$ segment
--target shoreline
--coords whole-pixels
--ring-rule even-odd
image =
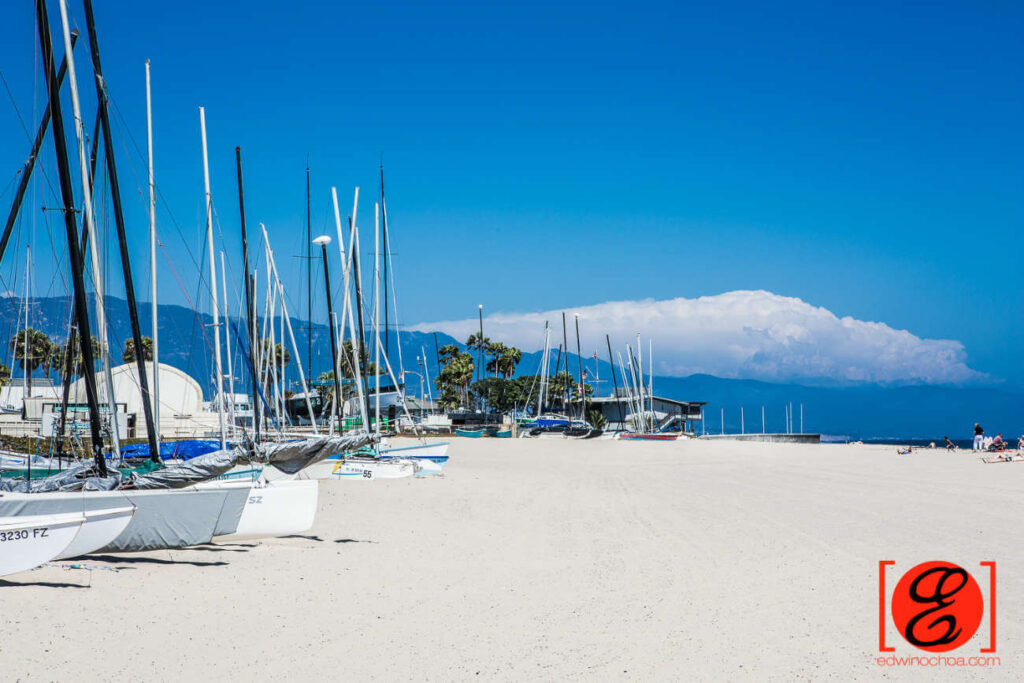
[[[161,552],[87,557],[77,562],[92,570],[51,566],[0,579],[6,605],[0,650],[10,677],[87,680],[118,678],[243,678],[255,666],[258,677],[389,679],[535,678],[798,677],[878,678],[878,560],[908,563],[939,559],[970,564],[995,559],[1000,565],[1000,668],[959,673],[988,680],[1020,672],[1024,657],[1013,645],[1024,635],[1024,624],[1013,617],[1024,595],[1024,554],[1014,522],[1024,497],[1024,465],[993,467],[942,450],[898,457],[889,446],[774,444],[698,440],[658,443],[515,439],[452,439],[444,478],[320,483],[320,509],[313,530],[294,537]]]

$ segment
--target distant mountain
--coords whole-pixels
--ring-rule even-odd
[[[787,405],[792,404],[794,430],[800,430],[801,403],[803,408],[803,427],[805,431],[852,438],[917,438],[939,440],[946,435],[952,438],[970,438],[974,422],[980,422],[989,435],[999,432],[1016,437],[1024,432],[1024,393],[982,387],[914,386],[883,386],[872,384],[852,386],[811,386],[720,378],[701,373],[685,377],[654,376],[654,394],[678,400],[707,402],[705,409],[705,429],[709,432],[759,432],[762,428],[762,405],[764,409],[766,432],[785,431]],[[614,388],[608,362],[600,359],[596,362],[592,357],[582,359],[590,382],[597,379],[600,395],[611,395]],[[541,352],[525,354],[518,369],[521,374],[535,374],[541,363]],[[576,353],[570,353],[560,364],[575,375],[580,371]],[[557,355],[556,350],[550,360],[552,371]],[[616,382],[622,383],[621,370]]]
[[[654,394],[679,400],[705,401],[706,431],[715,432],[724,431],[739,432],[743,407],[743,428],[749,432],[761,431],[761,410],[764,405],[766,431],[784,431],[786,405],[793,403],[793,429],[799,429],[802,403],[805,431],[860,438],[879,437],[940,439],[943,435],[967,439],[976,420],[991,434],[1001,431],[1014,437],[1024,432],[1024,394],[990,388],[965,388],[941,386],[810,386],[729,379],[699,374],[686,377],[654,377]],[[212,393],[214,370],[210,316],[176,305],[160,305],[160,361],[181,369],[198,380],[207,394]],[[389,358],[396,374],[404,367],[411,392],[419,393],[420,381],[414,373],[424,374],[424,386],[437,376],[436,347],[459,342],[444,333],[391,332]],[[326,326],[292,318],[291,325],[304,369],[309,362],[314,378],[330,368],[330,341]],[[70,302],[68,298],[43,298],[30,301],[30,323],[61,342],[66,337]],[[13,368],[8,342],[23,317],[23,300],[13,297],[0,298],[0,339],[3,343],[0,360]],[[130,331],[126,301],[115,297],[106,298],[114,359],[117,364]],[[597,383],[600,395],[610,395],[613,389],[608,359],[583,358],[589,381]],[[247,372],[241,364],[243,346],[237,343],[237,331],[244,331],[244,323],[233,317],[229,326],[233,350],[233,368],[237,392],[248,388]],[[535,374],[540,366],[541,352],[524,353],[517,374]],[[149,303],[139,304],[143,334],[151,335]],[[579,368],[578,357],[571,353],[559,363],[576,375]],[[294,361],[289,367],[290,379],[299,381]],[[274,319],[275,336],[280,339],[281,319]],[[553,372],[557,353],[553,352],[549,363]],[[286,326],[287,348],[292,349]]]
[[[160,304],[159,309],[159,360],[187,373],[198,381],[207,395],[212,393],[215,380],[211,316],[182,306]],[[313,378],[331,368],[330,339],[326,325],[290,318],[291,329],[303,364],[303,373],[310,367]],[[67,338],[72,301],[68,297],[32,298],[29,307],[29,324],[61,343]],[[2,297],[0,304],[0,361],[12,368],[16,377],[22,372],[13,362],[9,341],[24,323],[24,300],[16,297]],[[120,365],[125,341],[131,337],[127,301],[108,295],[106,302],[112,362]],[[401,332],[401,357],[407,370],[423,374],[416,359],[427,348],[426,361],[431,378],[436,375],[433,334]],[[238,335],[245,332],[245,321],[232,316],[226,329],[231,341],[233,375],[236,379],[236,392],[248,389],[248,373],[243,364],[245,343],[239,343]],[[148,303],[139,303],[139,313],[142,335],[152,336],[151,307]],[[396,332],[392,332],[389,340],[390,360],[396,376],[401,370]],[[281,342],[281,317],[275,317],[273,323],[275,340]],[[286,324],[284,330],[285,345],[290,354],[295,355]],[[296,363],[289,364],[289,380],[299,381]],[[444,334],[437,334],[438,344],[442,346],[456,341]],[[95,326],[95,302],[90,295],[90,319]],[[270,323],[261,317],[260,326],[269,335]],[[409,382],[418,388],[418,380],[410,373]],[[227,352],[221,359],[227,374]],[[44,374],[37,369],[36,376]]]

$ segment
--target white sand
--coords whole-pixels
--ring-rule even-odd
[[[809,446],[695,442],[655,443],[454,439],[444,478],[363,482],[323,482],[317,526],[305,538],[85,560],[94,567],[116,567],[119,572],[45,568],[0,580],[0,676],[7,680],[164,679],[455,679],[667,678],[732,679],[1014,678],[1024,677],[1024,519],[1024,464],[984,465],[971,455],[921,451],[900,458],[891,447]],[[999,669],[967,671],[889,670],[877,668],[877,562],[894,559],[905,569],[920,561],[943,559],[974,567],[983,559],[999,562]],[[904,643],[899,654],[916,653]],[[978,652],[975,640],[963,652]]]

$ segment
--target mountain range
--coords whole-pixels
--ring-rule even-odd
[[[772,432],[784,431],[787,406],[793,404],[793,430],[799,430],[802,407],[804,431],[852,438],[919,438],[941,440],[942,436],[969,438],[974,422],[981,422],[988,432],[1015,436],[1024,432],[1024,394],[991,387],[966,387],[930,385],[892,386],[873,384],[834,386],[812,386],[723,378],[697,373],[686,377],[654,376],[654,394],[672,399],[705,402],[705,429],[709,432],[761,431],[763,406],[765,430]],[[179,368],[198,380],[208,394],[212,391],[214,373],[210,316],[176,304],[159,305],[160,361]],[[414,373],[424,375],[424,386],[437,375],[436,346],[460,342],[443,333],[402,331],[389,337],[390,359],[396,374],[404,367],[411,393],[419,393],[420,380]],[[330,368],[330,339],[325,325],[292,318],[291,325],[299,355],[315,377]],[[29,323],[59,342],[67,337],[70,299],[54,297],[30,300]],[[131,335],[126,301],[109,295],[106,300],[113,360],[119,363],[124,343]],[[9,340],[24,322],[24,300],[9,296],[0,299],[0,339]],[[596,384],[600,395],[610,395],[613,389],[608,361],[583,358],[589,381]],[[228,331],[231,337],[236,391],[244,391],[248,383],[240,363],[243,346],[236,339],[245,324],[232,317]],[[541,362],[541,351],[525,353],[516,374],[536,374]],[[143,335],[151,335],[149,303],[140,303],[139,312]],[[579,357],[571,353],[562,362],[575,375],[579,368]],[[10,344],[4,345],[0,360],[12,368]],[[281,332],[281,319],[273,320],[278,340]],[[290,352],[292,347],[286,326],[284,332]]]

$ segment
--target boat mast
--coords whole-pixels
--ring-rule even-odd
[[[36,0],[37,23],[52,122],[52,134],[57,162],[65,226],[69,249],[69,259],[74,293],[75,313],[78,328],[84,335],[88,335],[90,328],[81,255],[75,217],[75,206],[59,94],[59,87],[54,69],[50,28],[44,0]],[[100,419],[93,357],[91,344],[85,342],[82,346],[83,370],[89,413],[91,444],[94,460],[100,476],[107,477],[106,463],[103,454],[102,429]],[[66,41],[66,49],[70,46],[70,41]],[[69,71],[74,64],[69,61]],[[66,58],[70,56],[70,52],[66,52]]]
[[[245,217],[240,147],[236,147],[236,163],[243,259],[243,270],[245,283],[246,316],[248,343],[248,362],[251,380],[254,442],[260,443],[260,414],[258,376],[254,353],[256,333],[258,322],[253,303],[255,283],[250,280],[247,235]]]
[[[624,429],[624,420],[620,398],[618,394],[618,384],[615,372],[616,372],[615,364],[610,343],[610,338],[606,333],[606,340],[609,356],[609,360],[611,367],[611,372],[614,388],[614,396],[620,419],[620,424]]]
[[[92,183],[85,151],[85,131],[79,101],[74,59],[71,53],[70,31],[65,0],[60,0],[59,5],[64,36],[65,49],[68,61],[68,76],[82,181],[83,199],[83,208],[87,233],[92,235],[89,245],[92,269],[91,277],[96,301],[97,322],[102,362],[106,381],[106,393],[109,409],[112,447],[116,456],[120,456],[117,410],[114,394],[112,374],[110,364],[103,281],[97,247],[98,236],[96,230],[92,196]]]
[[[549,349],[550,343],[550,329],[547,320],[545,323],[545,337],[541,360],[541,372],[538,399],[537,416],[540,417],[543,413],[544,398],[546,387],[546,381]]]
[[[356,239],[357,235],[354,218],[358,203],[359,188],[355,187],[353,213],[349,220],[350,235],[349,254],[346,255],[336,192],[336,188],[332,188],[332,197],[334,209],[339,252],[343,267],[343,287],[344,291],[343,310],[341,319],[342,335],[343,341],[346,312],[353,345],[353,357],[352,366],[356,384],[361,418],[364,426],[368,424],[368,410],[363,390],[361,360],[362,341],[357,337],[357,330],[354,322],[352,306],[349,305],[350,297],[350,282],[355,263]]]
[[[580,413],[580,420],[586,420],[586,397],[583,376],[581,349],[579,330],[579,314],[574,314],[576,332],[577,350],[579,370]]]
[[[223,249],[220,253],[221,271],[221,283],[224,306],[225,336],[225,343],[229,389],[229,395],[228,412],[230,420],[230,432],[233,439],[235,436],[235,425],[236,423],[234,411],[235,404],[234,395],[234,383],[232,359],[232,352],[230,332],[230,312],[229,301],[227,295],[226,279],[225,256]]]
[[[216,375],[216,390],[219,425],[220,448],[224,450],[226,446],[223,404],[223,378],[221,356],[218,301],[212,220],[212,199],[210,187],[207,146],[207,139],[204,107],[199,108],[201,131],[206,215],[206,226],[207,244],[210,279],[210,290],[212,306],[212,322],[214,333],[214,352]]]
[[[388,299],[388,257],[385,256],[383,267],[384,289],[384,339],[385,355],[389,357],[389,322]],[[382,213],[382,220],[383,242],[385,253],[389,253],[389,246],[387,226],[387,217],[384,184],[384,176],[383,165],[381,162],[380,167],[380,205]]]
[[[379,265],[380,255],[380,205],[375,202],[374,207],[375,214],[374,219],[375,238],[374,253],[374,324],[375,376],[375,420],[376,432],[380,436],[380,269]],[[397,382],[394,390],[398,391]]]
[[[157,295],[157,246],[155,212],[155,192],[153,150],[153,137],[150,74],[150,60],[145,61],[146,85],[148,172],[150,236],[151,315],[152,338],[153,390],[152,398],[153,426],[158,441],[160,437],[159,347]]]
[[[23,356],[22,360],[23,370],[23,383],[26,393],[25,398],[31,398],[31,379],[30,364],[28,360],[29,348],[29,301],[30,293],[29,289],[30,275],[30,245],[26,245],[26,262],[24,288],[24,317],[23,340]]]
[[[562,312],[563,334],[563,342],[562,349],[564,350],[565,366],[565,370],[566,374],[569,374],[568,367],[568,348],[567,338],[566,315],[564,311]],[[563,388],[563,394],[562,398],[563,404],[563,412],[567,413],[569,409],[569,405],[568,401],[569,397],[569,386],[566,384]],[[558,369],[556,366],[556,376],[558,373]]]
[[[306,258],[307,280],[307,365],[306,375],[312,380],[312,252],[311,217],[310,182],[310,172],[307,154],[306,177],[306,212],[307,216],[306,231]],[[315,431],[315,417],[310,410],[310,419]]]
[[[327,246],[331,240],[330,236],[324,235],[319,237],[314,241],[321,249],[325,281],[326,300],[328,312],[328,326],[330,336],[334,391],[333,408],[335,415],[335,421],[340,433],[342,412],[341,405],[342,398],[341,391],[340,365],[338,358],[338,346],[335,332],[336,328],[333,307],[327,252]],[[332,187],[332,193],[334,197],[336,216],[338,215],[337,209],[336,195]],[[333,433],[329,418],[328,427],[328,432]]]
[[[97,35],[92,7],[92,0],[84,0],[84,6],[99,109],[99,113],[104,141],[104,151],[112,201],[128,310],[139,378],[143,410],[150,450],[150,459],[154,462],[160,462],[158,436],[154,426],[152,406],[153,400],[150,392],[135,293],[115,161],[113,142],[108,113],[108,99],[103,77]],[[113,396],[113,385],[109,376],[111,398]],[[116,410],[113,414],[116,419]]]
[[[312,427],[315,436],[319,433],[313,417],[313,410],[309,395],[309,387],[302,366],[301,359],[289,315],[283,288],[273,255],[273,251],[269,247],[269,239],[264,223],[259,223],[267,248],[267,252],[272,275],[281,300],[283,324],[287,326],[290,341],[297,361],[296,365],[299,371],[301,387],[306,397],[305,400],[308,412],[311,417]],[[284,336],[282,330],[282,346],[284,343]]]
[[[653,340],[649,338],[649,352],[648,359],[649,373],[648,396],[651,417],[652,429],[656,427],[656,421],[653,402]]]
[[[51,114],[49,104],[47,104],[29,155],[22,170],[19,182],[5,226],[3,234],[0,238],[0,261],[1,263],[5,252],[15,224],[25,194],[50,122]],[[57,75],[56,86],[59,91],[67,70],[67,56],[62,59]],[[73,49],[79,35],[77,31],[71,31],[71,44]]]
[[[364,356],[363,349],[365,341],[365,333],[363,309],[363,292],[361,282],[361,261],[359,257],[359,241],[358,228],[355,222],[355,215],[356,207],[353,206],[353,216],[349,219],[350,225],[350,249],[352,253],[352,271],[354,275],[355,298],[353,305],[357,313],[358,327],[358,347],[356,351],[356,360],[359,386],[362,391],[364,387],[364,381],[368,380],[366,369],[364,365]],[[363,414],[368,417],[369,410],[368,397],[368,381],[360,401],[366,401]],[[364,426],[368,429],[368,423],[364,418]]]

